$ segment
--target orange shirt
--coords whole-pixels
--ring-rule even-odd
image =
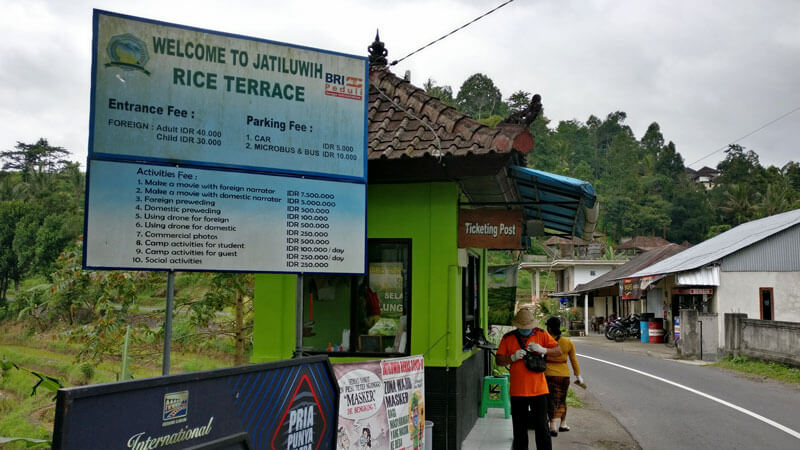
[[[549,393],[545,377],[544,372],[534,372],[526,368],[524,361],[521,359],[511,363],[509,370],[510,374],[510,396],[537,396]],[[539,328],[534,328],[533,332],[527,338],[523,335],[523,340],[526,347],[529,342],[535,342],[546,348],[551,348],[559,345],[546,331]],[[498,347],[497,354],[509,357],[521,348],[515,335],[515,330],[504,335]]]

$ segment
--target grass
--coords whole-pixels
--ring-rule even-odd
[[[721,360],[713,364],[715,366],[744,373],[795,384],[800,384],[800,368],[796,368],[775,362],[769,362],[757,360],[741,356],[733,356]]]
[[[571,388],[568,391],[567,396],[566,403],[568,407],[582,408],[585,406],[584,405]]]
[[[66,326],[44,332],[38,332],[20,323],[3,322],[0,337],[0,359],[11,361],[23,368],[59,379],[66,387],[117,381],[120,370],[120,358],[109,358],[97,364],[75,361],[80,345],[67,343]],[[53,394],[45,389],[40,389],[32,396],[32,388],[37,379],[28,372],[11,368],[0,376],[0,437],[20,437],[40,439],[50,439],[55,415],[55,403]],[[182,373],[228,367],[232,365],[233,357],[220,351],[205,351],[201,354],[186,350],[184,346],[173,343],[170,365],[172,373]],[[161,355],[157,354],[146,360],[134,359],[130,367],[134,378],[139,379],[161,375]],[[20,449],[27,448],[24,442],[0,444],[2,449]],[[209,339],[210,343],[220,339]]]
[[[12,368],[0,378],[0,436],[9,437],[22,437],[40,439],[50,439],[54,417],[54,412],[52,394],[46,390],[39,390],[35,396],[30,396],[35,380],[30,374]],[[26,448],[23,443],[7,444],[5,448]]]

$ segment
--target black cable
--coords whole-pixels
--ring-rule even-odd
[[[686,167],[689,167],[705,159],[714,154],[726,149],[731,145],[744,139],[750,136],[772,124],[786,117],[799,110],[800,110],[800,106],[799,106],[766,123],[760,127],[753,131],[749,133],[714,151],[687,165]]]
[[[397,60],[395,60],[388,65],[392,66],[395,65],[405,59],[432,45],[444,39],[458,31],[468,26],[486,16],[514,1],[515,0],[508,0],[491,10],[478,17],[467,23],[457,28],[435,40],[403,57]]]

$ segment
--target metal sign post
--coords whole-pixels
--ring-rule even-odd
[[[174,304],[174,281],[175,273],[173,270],[169,270],[167,280],[166,308],[165,315],[163,354],[162,367],[162,375],[168,375],[170,370],[170,353],[172,329],[172,323]]]
[[[303,334],[303,272],[297,274],[296,295],[296,348],[293,357],[297,358],[302,356]]]

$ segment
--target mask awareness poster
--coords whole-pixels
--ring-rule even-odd
[[[399,358],[334,365],[334,372],[340,388],[340,402],[337,435],[337,450],[363,450],[372,448],[401,449],[414,449],[423,448],[425,443],[424,358],[420,355],[403,358]]]

